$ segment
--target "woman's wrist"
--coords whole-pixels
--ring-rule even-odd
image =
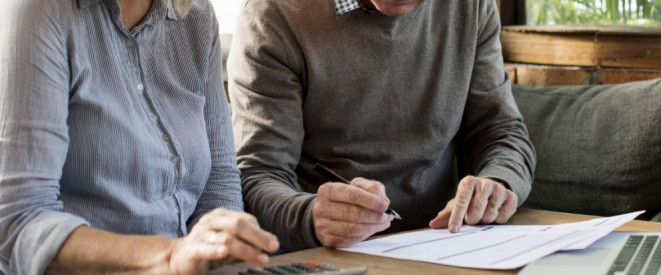
[[[175,239],[159,236],[153,236],[149,238],[154,238],[153,242],[150,246],[154,249],[149,255],[145,255],[145,257],[139,257],[141,273],[150,274],[172,274],[171,263],[173,252],[177,246],[181,239]]]

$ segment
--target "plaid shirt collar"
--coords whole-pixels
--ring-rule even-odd
[[[369,13],[379,13],[376,11],[365,9],[359,1],[360,0],[334,0],[335,4],[335,11],[337,15],[341,15],[357,9],[361,9]]]

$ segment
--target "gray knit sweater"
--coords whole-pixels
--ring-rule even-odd
[[[322,163],[348,178],[361,177],[378,180],[384,184],[393,208],[403,216],[403,220],[393,222],[387,233],[425,227],[454,195],[459,178],[464,173],[497,179],[509,185],[522,203],[530,191],[535,155],[519,113],[511,95],[510,80],[504,71],[499,40],[499,21],[495,0],[428,0],[408,15],[396,17],[368,13],[358,10],[339,16],[334,13],[332,0],[249,0],[239,20],[229,59],[229,90],[234,114],[233,121],[246,210],[256,215],[263,227],[277,234],[283,247],[299,249],[317,245],[311,215],[317,188],[326,181],[311,170],[314,163]]]

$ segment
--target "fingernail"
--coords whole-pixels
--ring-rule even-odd
[[[456,232],[457,230],[458,225],[454,224],[451,224],[449,227],[449,231],[452,232]]]
[[[269,249],[271,250],[275,250],[277,249],[279,245],[277,241],[270,241],[269,244]]]
[[[219,246],[221,247],[217,247],[216,250],[216,254],[220,255],[225,253],[225,247],[223,246]]]
[[[258,261],[261,263],[266,264],[268,261],[268,256],[264,254],[262,254],[258,256]]]

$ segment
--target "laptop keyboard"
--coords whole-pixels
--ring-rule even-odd
[[[661,245],[659,245],[659,236],[630,235],[607,274],[611,275],[626,274],[657,274],[661,265]]]

